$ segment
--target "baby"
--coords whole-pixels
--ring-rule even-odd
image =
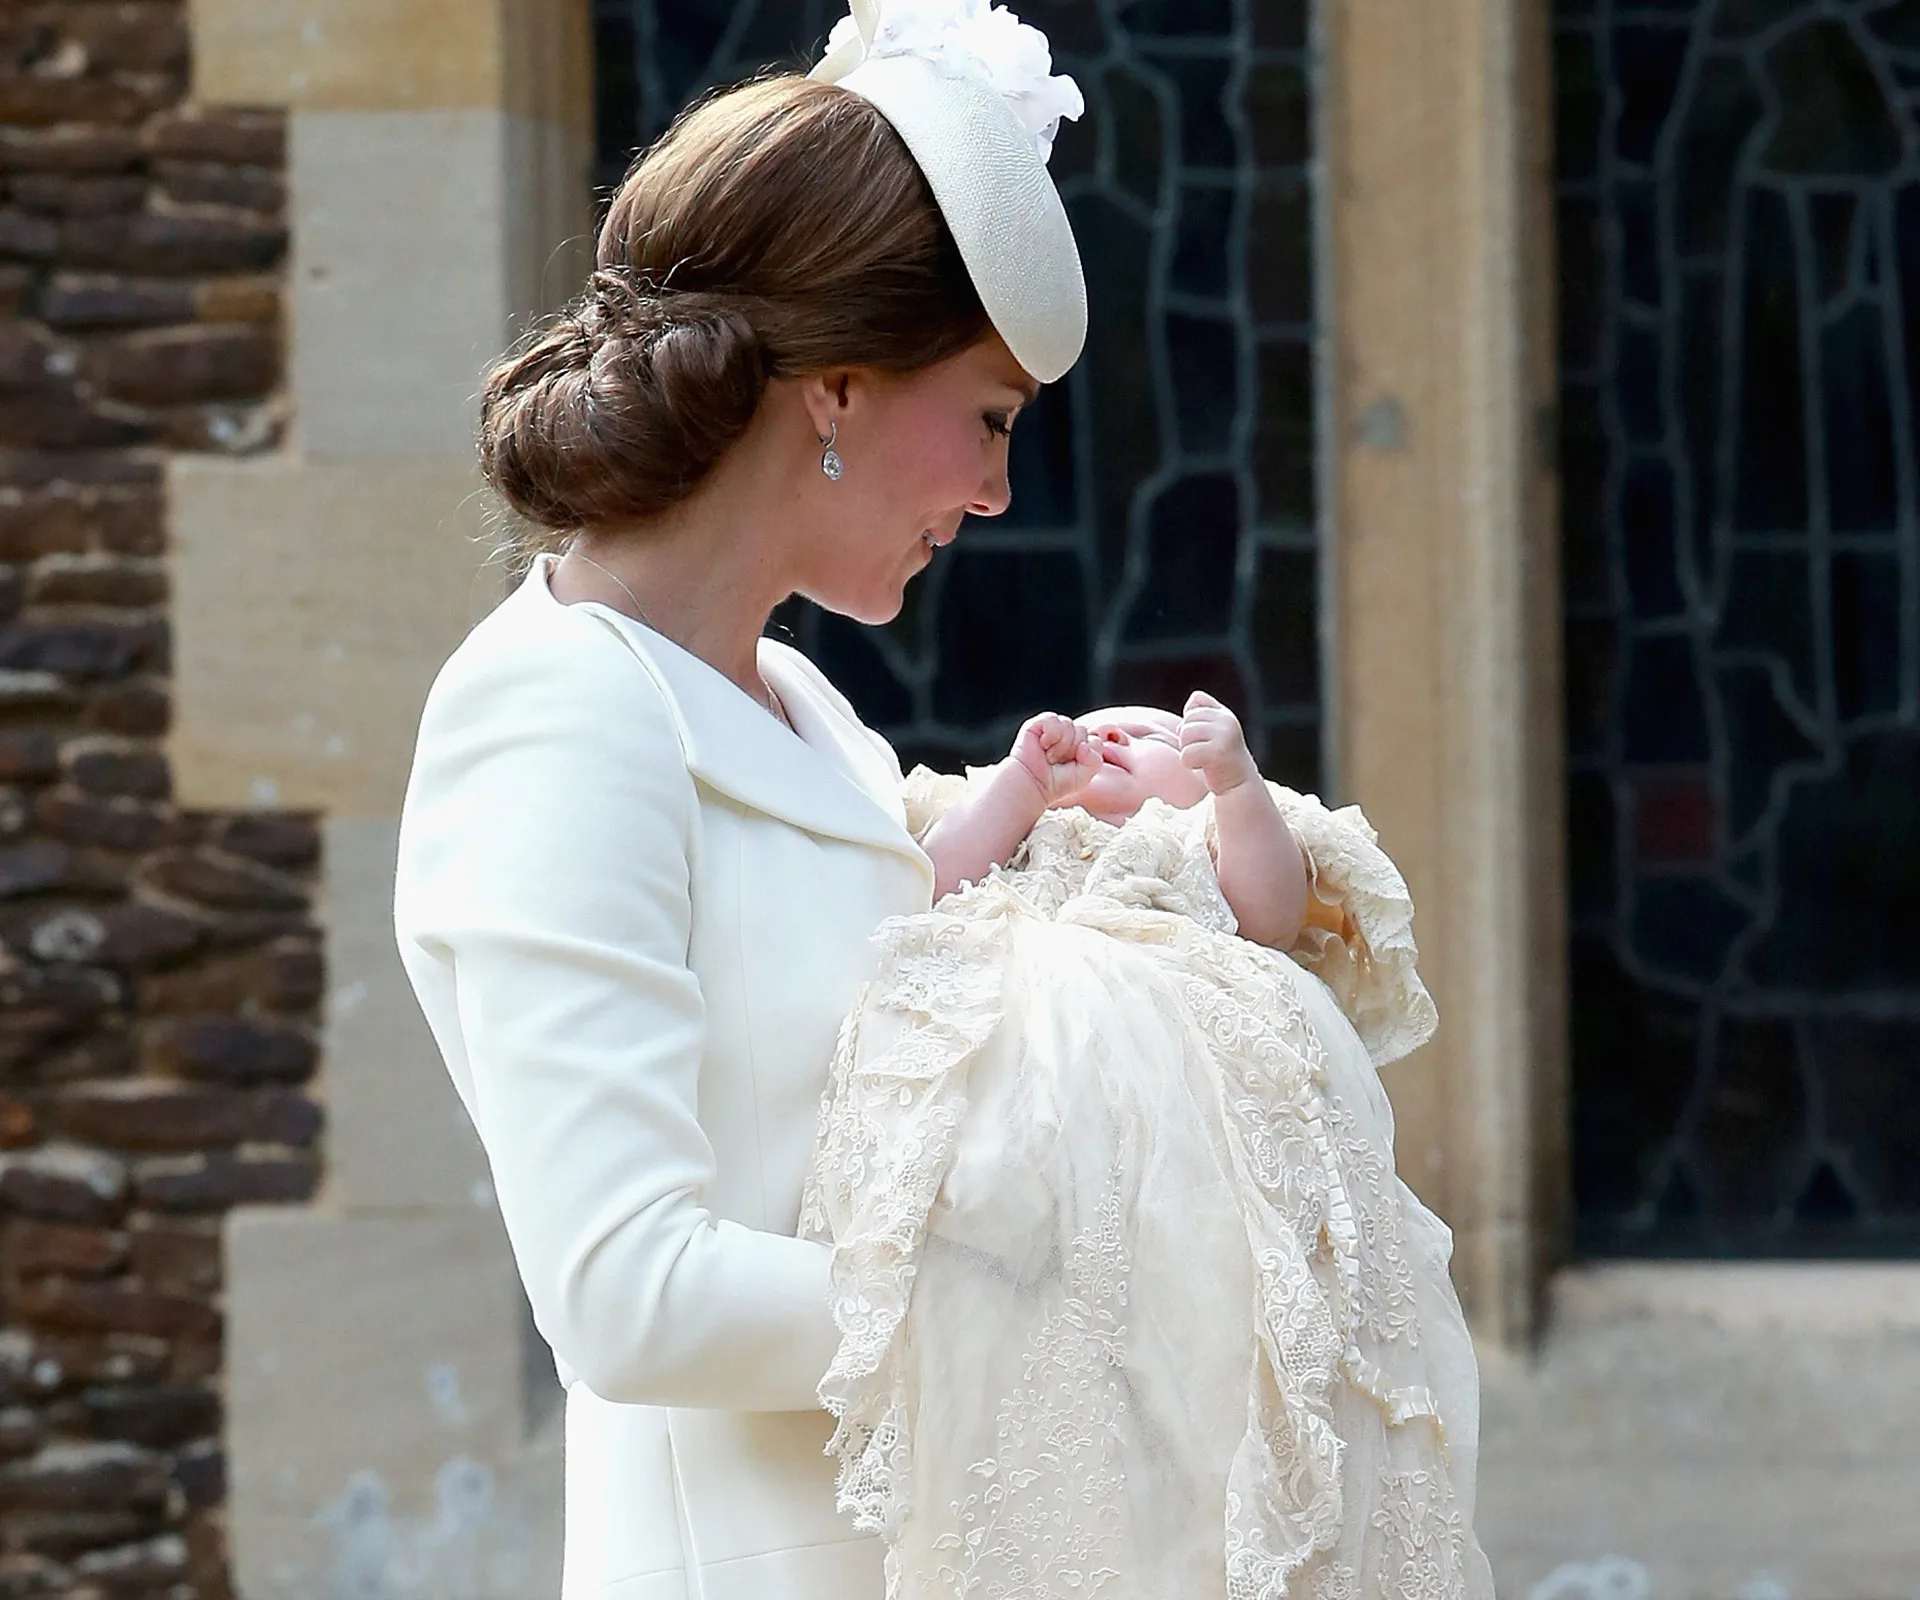
[[[801,1230],[832,1245],[832,1308],[843,1339],[819,1393],[835,1417],[840,1506],[886,1539],[889,1600],[1019,1593],[1124,1600],[1233,1595],[1339,1600],[1416,1585],[1428,1600],[1491,1600],[1490,1578],[1471,1530],[1477,1439],[1477,1368],[1448,1272],[1450,1235],[1393,1174],[1391,1112],[1374,1070],[1427,1038],[1434,1010],[1417,974],[1406,888],[1362,816],[1264,782],[1231,710],[1197,692],[1178,716],[1144,707],[1032,718],[1002,762],[961,779],[917,771],[907,781],[907,821],[935,865],[938,903],[879,930],[876,974],[849,1015],[824,1101]]]
[[[1185,811],[1212,794],[1216,829],[1214,852],[1220,887],[1243,937],[1277,950],[1291,947],[1310,915],[1323,926],[1329,911],[1310,896],[1302,854],[1251,756],[1241,724],[1231,709],[1203,691],[1192,693],[1181,716],[1147,707],[1109,708],[1075,720],[1052,712],[1025,722],[1008,756],[945,811],[921,842],[935,865],[937,899],[1010,860],[1046,810],[1073,805],[1112,825],[1124,824],[1151,798]]]

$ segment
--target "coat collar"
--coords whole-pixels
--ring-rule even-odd
[[[813,833],[898,853],[926,870],[927,858],[907,830],[897,764],[886,759],[852,711],[804,656],[772,640],[760,641],[759,664],[795,726],[785,727],[718,670],[627,615],[593,601],[579,607],[605,623],[630,649],[662,691],[690,772],[702,783],[745,806]],[[544,560],[527,576],[543,603],[553,604]]]

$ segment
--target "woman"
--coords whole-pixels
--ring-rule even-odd
[[[973,0],[897,5],[882,19],[862,0],[812,77],[758,81],[696,108],[638,163],[612,202],[587,295],[487,379],[481,453],[489,480],[541,536],[527,580],[452,656],[428,700],[402,826],[395,921],[405,963],[459,1092],[486,1146],[506,1227],[538,1323],[567,1386],[565,1594],[855,1600],[881,1595],[881,1546],[838,1516],[817,1386],[836,1348],[825,1247],[795,1237],[803,1176],[838,1026],[870,968],[870,936],[884,918],[929,907],[932,869],[905,825],[896,757],[803,657],[761,637],[769,612],[793,592],[867,623],[892,618],[909,583],[968,516],[1005,510],[1007,434],[1025,404],[1076,359],[1085,333],[1085,293],[1070,230],[1043,163],[1057,119],[1080,109],[1070,82],[1051,76],[1044,39]]]

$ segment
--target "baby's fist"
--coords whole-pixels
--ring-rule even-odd
[[[1024,723],[1017,737],[1010,757],[1038,784],[1043,806],[1050,808],[1070,804],[1101,769],[1104,761],[1099,750],[1075,721],[1058,713],[1045,713]]]
[[[1234,713],[1215,698],[1197,690],[1189,698],[1184,709],[1180,733],[1181,752],[1184,765],[1202,774],[1212,794],[1224,794],[1259,776],[1240,723]]]

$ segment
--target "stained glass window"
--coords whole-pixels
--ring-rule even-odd
[[[972,521],[912,589],[896,624],[874,631],[796,604],[778,618],[903,755],[947,768],[997,757],[1024,715],[1127,699],[1178,707],[1191,687],[1209,688],[1240,710],[1268,772],[1303,788],[1318,784],[1319,726],[1306,0],[1028,0],[1014,9],[1044,29],[1088,98],[1088,116],[1062,130],[1051,161],[1080,241],[1089,279],[1090,331],[1086,356],[1018,422],[1012,452],[1013,509],[1000,519]],[[598,0],[597,45],[602,184],[615,183],[635,146],[655,136],[690,97],[774,62],[810,59],[844,5],[823,0]]]
[[[1920,1250],[1920,314],[1920,0],[1556,0],[1558,127],[1576,1192],[1582,1244],[1591,1253],[1859,1255]]]

